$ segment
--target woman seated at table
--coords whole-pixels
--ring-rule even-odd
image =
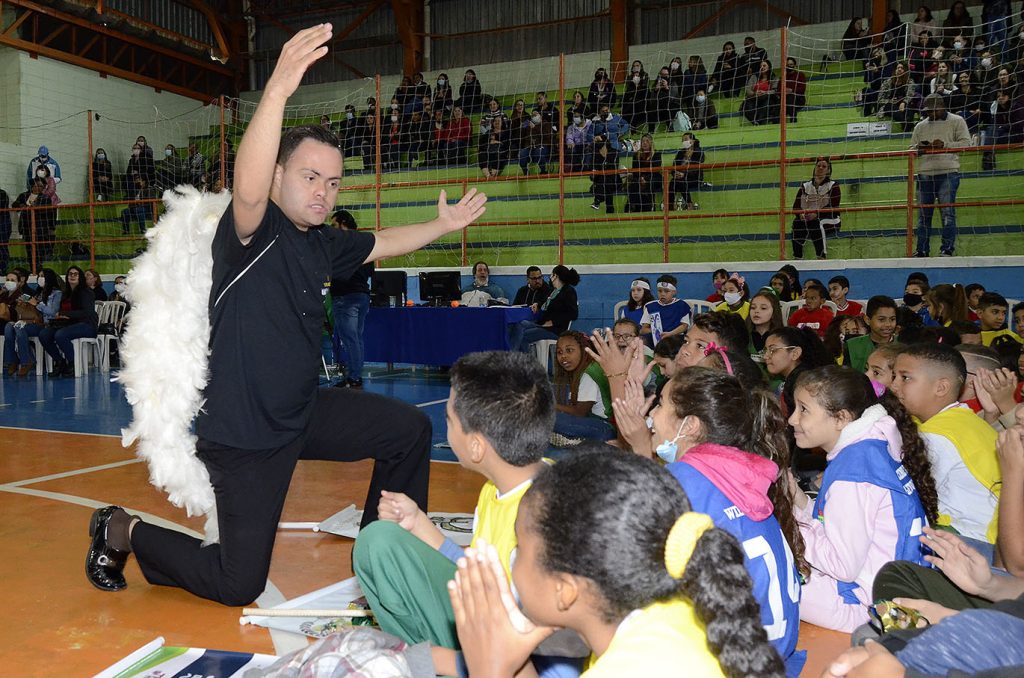
[[[568,330],[571,324],[578,316],[578,300],[575,286],[580,282],[580,277],[576,270],[562,265],[554,266],[550,278],[552,291],[542,306],[537,321],[522,321],[510,326],[509,342],[510,350],[527,352],[535,342],[546,339],[555,340],[564,332]]]

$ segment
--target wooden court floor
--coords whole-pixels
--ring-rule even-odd
[[[84,573],[84,556],[89,543],[87,522],[93,508],[115,502],[148,517],[168,521],[184,529],[201,530],[201,520],[187,518],[148,483],[147,469],[113,436],[65,433],[0,427],[0,572],[8,621],[0,627],[0,658],[8,676],[90,676],[160,635],[170,644],[275,654],[275,643],[267,629],[238,625],[239,610],[208,602],[175,589],[147,585],[133,560],[126,568],[129,588],[119,593],[100,592],[87,583]],[[350,577],[352,540],[316,532],[280,532],[275,548],[265,603],[273,604]],[[369,477],[370,463],[301,462],[295,473],[282,521],[319,521],[351,503],[362,504]],[[452,463],[432,463],[430,510],[471,511],[482,480]],[[848,645],[848,636],[802,625],[801,646],[810,650],[805,676],[818,676],[829,660]]]

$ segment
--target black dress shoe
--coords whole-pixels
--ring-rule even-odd
[[[129,552],[113,548],[108,544],[107,531],[110,520],[116,511],[123,510],[117,506],[108,506],[96,510],[92,515],[89,530],[90,537],[92,538],[85,563],[86,575],[92,585],[101,590],[108,591],[119,591],[127,587],[123,572]]]
[[[61,376],[65,368],[66,364],[65,360],[53,360],[53,367],[52,371],[47,374],[51,378],[57,378]]]

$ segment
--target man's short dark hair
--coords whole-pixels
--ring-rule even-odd
[[[828,285],[839,284],[841,288],[850,289],[850,283],[847,277],[842,275],[838,275],[829,279]]]
[[[479,433],[489,441],[501,459],[513,466],[522,467],[539,461],[547,449],[555,418],[554,395],[546,373],[535,358],[519,352],[492,352],[471,353],[459,358],[451,368],[450,375],[454,412],[464,430],[469,433]]]
[[[827,300],[829,296],[826,288],[821,284],[816,282],[812,282],[806,286],[804,293],[810,290],[814,290],[818,293],[821,298]]]
[[[678,286],[677,278],[675,276],[668,274],[663,274],[657,278],[657,283],[662,283],[662,282],[671,284],[674,286]]]
[[[900,354],[908,356],[937,367],[945,371],[949,372],[950,376],[959,380],[957,394],[966,381],[967,375],[966,363],[962,355],[953,345],[936,343],[918,343],[907,346]]]
[[[530,266],[526,271],[527,276],[534,272],[542,272],[541,268],[537,266]]]
[[[351,230],[358,230],[358,226],[352,214],[348,210],[341,208],[335,210],[332,216],[332,221],[336,221],[340,225],[346,229]]]
[[[1005,297],[995,292],[986,292],[980,296],[978,304],[978,309],[981,310],[994,306],[1003,307],[1009,309],[1009,305]]]
[[[743,320],[740,315],[723,311],[711,311],[696,316],[693,320],[693,325],[709,333],[716,334],[719,340],[717,343],[729,349],[739,352],[747,350],[749,336]]]
[[[336,148],[341,155],[342,151],[341,145],[337,136],[331,131],[319,125],[301,125],[290,129],[283,135],[279,147],[276,163],[280,165],[285,165],[298,146],[307,138]]]
[[[866,317],[873,317],[880,309],[889,308],[897,311],[897,304],[892,298],[884,295],[875,295],[869,299],[866,308]]]

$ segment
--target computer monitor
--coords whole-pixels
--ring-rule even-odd
[[[407,293],[407,275],[406,271],[375,270],[372,277],[371,290],[371,301],[374,306],[386,307],[391,306],[404,306]]]
[[[436,305],[446,304],[461,298],[461,275],[459,271],[445,271],[423,272],[419,273],[420,299]]]

